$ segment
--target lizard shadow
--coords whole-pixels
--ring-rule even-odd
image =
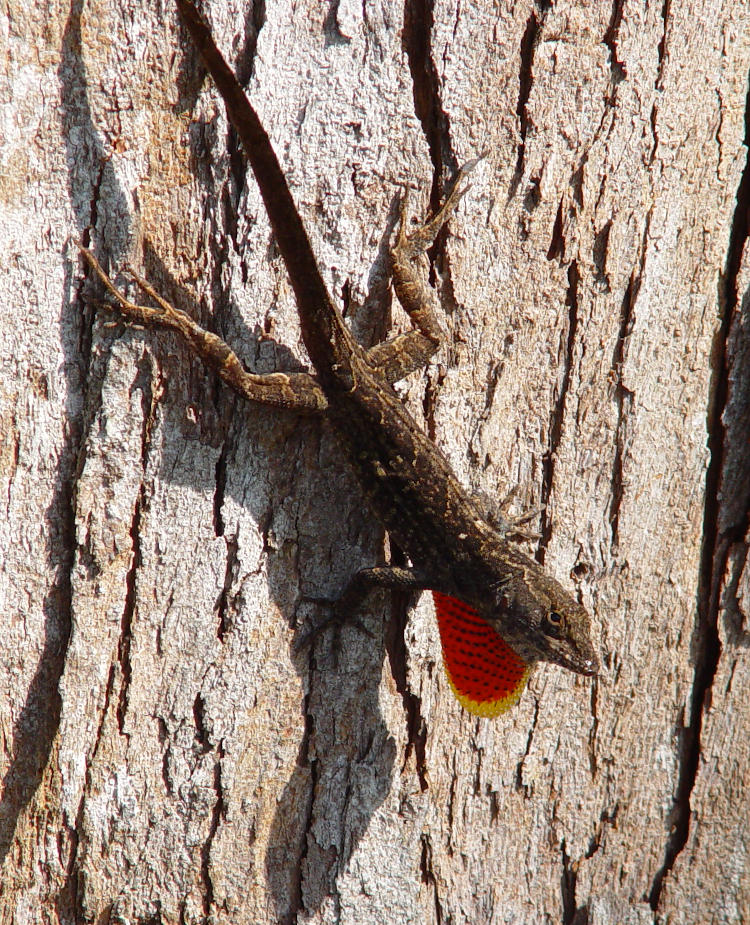
[[[293,922],[302,908],[310,915],[337,893],[336,877],[348,870],[353,855],[373,816],[390,792],[397,748],[382,715],[379,694],[386,651],[399,691],[395,649],[403,646],[403,632],[394,645],[394,613],[406,609],[398,594],[382,591],[369,594],[359,616],[367,621],[373,642],[354,626],[341,628],[342,638],[336,646],[334,630],[326,631],[294,659],[301,676],[310,678],[305,703],[306,726],[295,767],[277,803],[265,857],[266,874],[279,922]],[[354,542],[338,544],[333,591],[342,589],[358,568],[375,563],[385,535],[370,514],[359,487],[345,460],[336,448],[333,479],[321,479],[306,500],[313,524],[330,522],[331,510],[340,510],[344,536],[355,537]],[[368,291],[364,303],[353,308],[352,330],[365,347],[381,340],[390,318],[390,280],[387,268],[389,240],[397,218],[398,200],[394,198],[368,279]],[[315,549],[300,550],[300,565],[316,559]],[[321,439],[334,443],[323,421]],[[319,596],[326,597],[332,588],[315,588]],[[341,510],[346,503],[349,517]]]
[[[203,490],[214,492],[216,534],[224,535],[230,552],[220,622],[221,643],[228,644],[232,633],[242,637],[234,642],[238,649],[254,645],[247,615],[256,602],[245,600],[238,572],[237,526],[224,519],[224,501],[229,498],[250,515],[263,539],[269,597],[293,627],[301,611],[307,619],[315,618],[315,608],[300,606],[300,596],[326,598],[342,589],[357,567],[375,563],[384,533],[368,512],[359,487],[324,421],[246,402],[217,381],[206,391],[203,366],[175,339],[179,367],[189,364],[203,383],[198,439],[207,439],[222,447],[216,465],[216,484],[205,483]],[[265,850],[266,878],[279,921],[293,921],[294,909],[316,910],[336,890],[336,876],[346,870],[370,819],[389,794],[397,749],[380,711],[379,696],[386,647],[393,663],[393,632],[386,633],[386,593],[369,596],[366,613],[376,612],[372,625],[374,645],[355,628],[343,628],[344,642],[333,656],[330,632],[323,633],[311,647],[293,655],[292,663],[307,690],[303,705],[304,731],[290,776],[276,802]],[[257,361],[261,344],[273,354],[272,370],[297,371],[305,368],[285,345],[244,324],[238,308],[230,301],[224,309],[231,314],[232,344],[254,372],[273,371]],[[196,318],[202,311],[188,291],[176,284],[147,241],[143,254],[148,276],[169,299]],[[357,319],[359,327],[377,327],[378,321],[369,312],[387,311],[381,263],[375,260],[367,302]],[[383,234],[383,260],[391,228]],[[288,536],[283,533],[284,522],[295,525]],[[307,631],[304,622],[296,636]]]
[[[330,597],[340,590],[358,567],[376,562],[384,534],[367,510],[360,490],[324,421],[250,403],[230,392],[174,337],[176,360],[163,357],[172,347],[152,346],[163,362],[191,368],[189,392],[202,397],[192,406],[198,413],[192,440],[208,441],[220,450],[216,465],[216,483],[191,481],[192,488],[214,493],[216,535],[225,535],[229,552],[225,590],[219,622],[222,646],[242,650],[253,645],[253,630],[248,618],[257,602],[245,599],[239,569],[241,534],[233,535],[238,523],[224,514],[224,503],[230,499],[257,525],[265,551],[268,597],[293,628],[302,615],[294,640],[307,631],[307,620],[320,618],[319,608],[300,603],[300,597]],[[265,850],[266,881],[280,921],[292,921],[294,908],[317,909],[336,888],[335,877],[345,870],[371,818],[389,794],[397,749],[380,711],[379,696],[385,650],[387,593],[371,594],[361,615],[375,636],[374,644],[354,627],[342,629],[342,644],[333,652],[331,632],[326,631],[308,648],[292,655],[292,664],[307,691],[303,703],[304,731],[290,776],[276,801]],[[273,354],[273,370],[298,371],[305,368],[285,345],[244,324],[237,305],[225,306],[232,315],[232,343],[242,358],[257,357],[260,344]],[[148,243],[143,252],[147,275],[169,299],[196,318],[202,313],[191,294],[174,282]],[[263,363],[245,362],[253,372],[270,372]],[[295,524],[285,535],[284,524]],[[206,389],[206,377],[215,382]]]

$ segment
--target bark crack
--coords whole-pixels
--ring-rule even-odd
[[[527,106],[533,82],[533,60],[539,28],[539,21],[535,10],[529,17],[520,43],[519,64],[519,89],[516,110],[519,122],[519,143],[514,178],[509,198],[513,197],[519,185],[524,169],[526,139],[530,121],[527,110]]]
[[[610,67],[613,83],[620,83],[627,75],[625,63],[619,59],[618,48],[618,35],[623,13],[625,0],[613,0],[609,24],[602,40],[610,51]]]
[[[310,780],[305,816],[302,822],[299,850],[293,864],[289,863],[289,870],[293,871],[290,887],[288,914],[281,919],[281,925],[291,925],[299,920],[300,914],[305,911],[302,899],[302,888],[303,872],[308,853],[308,844],[313,835],[315,795],[317,791],[319,779],[319,772],[317,759],[310,760],[310,746],[314,733],[315,720],[310,708],[311,692],[309,690],[303,701],[304,732],[299,747],[297,763],[300,768],[309,768]],[[311,680],[315,677],[314,655],[311,649],[308,668],[308,676]]]
[[[412,82],[415,113],[420,121],[427,143],[433,168],[433,176],[430,194],[430,207],[434,213],[440,207],[443,188],[443,176],[445,172],[457,173],[459,165],[452,145],[449,119],[442,102],[439,73],[434,59],[431,41],[434,19],[435,0],[406,0],[404,8],[403,46],[408,59]],[[452,308],[456,305],[449,263],[445,250],[448,231],[443,227],[426,253],[429,263],[429,282],[435,286],[439,273],[442,305]],[[425,395],[425,423],[428,434],[433,438],[435,430],[433,397],[439,384]]]
[[[595,832],[590,841],[589,846],[584,856],[587,861],[597,853],[601,846],[604,834],[605,826],[610,825],[615,826],[619,810],[619,800],[610,813],[603,809],[600,815],[600,819]]]
[[[543,506],[540,527],[541,538],[537,555],[538,559],[543,565],[546,547],[552,535],[552,522],[545,509],[551,493],[554,477],[555,458],[561,439],[567,399],[569,391],[575,341],[578,328],[578,296],[579,274],[577,261],[573,260],[568,268],[568,286],[566,296],[566,304],[568,308],[568,327],[563,366],[563,374],[559,394],[551,414],[549,444],[542,463],[543,470],[541,503]]]
[[[91,787],[93,771],[97,756],[104,737],[103,732],[113,697],[117,675],[116,663],[112,660],[106,685],[103,708],[101,712],[92,750],[86,764],[84,783],[76,814],[75,830],[70,833],[70,855],[66,872],[66,878],[60,889],[59,896],[70,903],[75,912],[75,921],[87,921],[84,907],[82,878],[77,869],[79,843],[83,830],[86,801]]]
[[[590,768],[592,780],[595,780],[598,772],[598,766],[596,754],[597,750],[597,739],[599,722],[598,713],[598,682],[596,677],[591,685],[591,706],[592,724],[589,736],[588,747]]]
[[[421,838],[421,845],[420,870],[422,882],[429,887],[432,892],[435,914],[435,921],[438,925],[442,925],[443,919],[442,908],[437,879],[435,875],[433,864],[433,855],[431,841],[428,833],[424,833]]]
[[[565,250],[565,239],[563,227],[563,199],[561,198],[559,202],[547,256],[548,260],[557,259],[563,262]]]
[[[724,484],[728,474],[724,466],[729,447],[723,417],[729,394],[728,344],[733,316],[740,316],[741,300],[738,285],[743,253],[750,231],[750,164],[746,162],[737,193],[724,274],[719,281],[719,303],[722,308],[721,324],[714,337],[712,371],[707,412],[708,444],[710,455],[706,478],[702,551],[697,596],[697,617],[692,648],[696,655],[688,725],[682,728],[679,775],[670,835],[666,843],[664,863],[655,876],[648,900],[654,912],[658,908],[664,882],[688,840],[691,820],[691,799],[700,760],[703,713],[710,705],[713,684],[721,652],[719,633],[719,617],[722,607],[722,586],[736,532],[746,526],[748,497],[745,498],[743,523],[724,527],[721,522],[722,505],[735,502],[731,495],[735,485]],[[750,143],[750,87],[749,83],[745,113],[745,147]]]
[[[220,194],[220,201],[225,233],[231,240],[236,254],[240,257],[243,281],[247,283],[247,268],[241,254],[238,240],[239,202],[246,183],[248,165],[236,132],[230,122],[228,127],[226,144],[228,160],[228,172]],[[259,35],[266,21],[266,7],[265,0],[252,0],[245,17],[244,30],[244,40],[240,49],[235,56],[234,66],[237,79],[243,88],[247,86],[253,75]]]
[[[118,697],[117,716],[119,734],[124,735],[128,693],[132,676],[130,657],[132,634],[132,627],[136,606],[136,587],[137,573],[141,563],[140,532],[142,513],[147,501],[146,488],[144,478],[147,470],[156,400],[151,385],[150,361],[141,359],[134,388],[141,386],[141,405],[143,413],[143,426],[141,438],[141,455],[142,475],[138,496],[135,503],[129,533],[132,545],[132,556],[126,577],[126,591],[120,627],[117,655],[121,673],[121,684]]]
[[[430,200],[433,209],[438,208],[442,175],[445,167],[456,170],[457,166],[451,143],[449,122],[441,101],[439,76],[433,57],[431,40],[434,23],[434,12],[435,0],[405,0],[403,44],[411,72],[415,112],[422,126],[433,166],[433,183]]]
[[[612,360],[613,378],[615,382],[614,397],[617,409],[617,422],[615,432],[614,456],[612,466],[612,487],[609,517],[612,548],[616,550],[619,545],[619,517],[623,494],[623,460],[625,453],[625,424],[630,412],[632,393],[623,385],[622,372],[625,359],[626,342],[632,330],[633,320],[633,311],[638,284],[631,274],[622,302],[620,326]]]
[[[535,9],[528,18],[520,44],[519,53],[519,86],[516,110],[519,126],[519,143],[516,164],[508,195],[508,202],[514,197],[519,187],[524,172],[526,143],[531,122],[527,108],[533,84],[533,64],[540,31],[544,23],[547,11],[551,8],[551,0],[535,0]],[[535,184],[525,199],[525,204],[530,210],[538,201],[538,190]]]
[[[90,404],[87,400],[81,413],[72,397],[66,401],[66,429],[59,456],[58,480],[46,516],[60,524],[60,540],[50,552],[58,575],[45,600],[45,642],[38,671],[29,688],[29,694],[14,732],[15,756],[5,775],[2,808],[9,806],[16,819],[35,791],[39,778],[20,762],[21,754],[32,760],[37,770],[46,767],[60,719],[61,703],[59,684],[64,668],[73,620],[73,579],[76,562],[76,491],[82,466]],[[68,171],[69,198],[82,244],[89,247],[98,219],[105,178],[111,179],[111,169],[91,115],[81,33],[82,2],[71,0],[62,38],[58,75],[62,104],[62,130],[69,162],[77,167]],[[74,828],[64,827],[68,853],[62,882],[54,903],[61,918],[82,918],[82,886],[77,867],[84,807],[91,780],[91,767],[101,742],[103,726],[111,704],[116,672],[112,663],[107,681],[104,706],[86,771]],[[82,296],[90,273],[86,268],[73,280],[63,314],[64,323],[77,327],[77,347],[72,356],[66,348],[65,370],[75,365],[81,378],[74,385],[67,374],[70,391],[85,397],[89,391],[95,310]],[[46,726],[26,731],[23,725],[29,708],[41,694],[45,705]],[[5,818],[7,838],[0,841],[0,862],[7,854],[16,825],[9,813]],[[89,172],[81,162],[83,137],[90,146]],[[62,836],[57,841],[62,858]]]
[[[563,925],[574,925],[577,910],[576,901],[577,875],[578,863],[572,863],[567,853],[565,840],[563,839],[561,845],[562,866],[561,887],[561,894],[563,911],[562,920]]]
[[[86,373],[86,377],[82,383],[82,390],[86,390],[88,383],[88,373],[90,369],[92,344],[93,340],[93,326],[96,309],[83,298],[83,290],[90,277],[91,270],[87,262],[83,261],[83,268],[74,286],[73,293],[72,305],[81,307],[84,322],[80,325],[78,345],[82,357],[81,368]],[[101,189],[109,158],[101,156],[99,166],[92,187],[88,219],[81,232],[81,243],[88,248],[91,243],[91,229],[95,228],[98,220],[99,203],[101,196]]]
[[[530,753],[533,740],[538,720],[540,705],[539,700],[535,698],[535,709],[533,719],[530,725],[525,751],[523,756],[517,765],[516,778],[516,789],[523,792],[528,796],[528,790],[523,781],[523,770],[525,762]]]
[[[213,785],[216,797],[212,810],[209,831],[205,841],[201,847],[201,880],[203,913],[206,917],[210,915],[215,902],[214,888],[211,875],[211,849],[214,841],[222,818],[225,814],[221,768],[221,763],[224,757],[224,751],[220,742],[217,748],[217,759],[214,764],[214,770]],[[200,728],[198,732],[199,740],[208,740],[209,735],[207,730]]]
[[[225,573],[223,586],[219,597],[217,619],[217,637],[220,642],[224,642],[231,622],[229,614],[234,608],[234,602],[230,595],[238,563],[238,557],[239,543],[236,536],[225,538],[227,548]]]
[[[407,739],[402,767],[402,774],[413,752],[415,761],[415,767],[422,793],[428,789],[426,751],[427,729],[421,710],[421,699],[408,688],[406,648],[404,639],[411,595],[396,590],[391,593],[391,618],[386,628],[385,637],[385,646],[391,668],[391,673],[402,701],[406,717]]]
[[[659,142],[657,127],[658,115],[658,105],[659,95],[663,87],[664,71],[667,59],[667,42],[668,26],[670,15],[671,0],[663,0],[662,11],[663,30],[658,46],[658,62],[657,75],[654,84],[655,95],[650,114],[650,121],[653,140],[652,150],[650,156],[650,164],[654,161]]]

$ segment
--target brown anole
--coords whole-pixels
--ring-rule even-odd
[[[180,13],[223,99],[256,178],[297,301],[302,337],[316,373],[249,375],[228,345],[160,297],[142,277],[132,275],[156,306],[140,306],[129,301],[117,290],[91,252],[81,249],[125,317],[146,325],[160,325],[179,330],[199,357],[237,391],[250,400],[324,416],[338,437],[373,511],[412,564],[407,567],[382,566],[359,571],[339,603],[338,613],[349,613],[372,583],[433,591],[449,681],[462,704],[479,715],[496,715],[518,699],[534,662],[547,660],[584,675],[595,675],[599,666],[590,638],[590,620],[584,607],[536,562],[486,519],[479,505],[460,484],[443,455],[421,429],[397,396],[391,384],[427,363],[440,344],[442,332],[432,305],[433,294],[413,262],[430,244],[454,210],[466,188],[465,179],[475,162],[462,167],[445,202],[433,217],[409,234],[406,228],[406,197],[402,202],[400,227],[390,255],[394,291],[416,327],[367,351],[355,341],[328,292],[301,219],[269,139],[252,106],[214,42],[209,27],[190,0],[176,0]]]

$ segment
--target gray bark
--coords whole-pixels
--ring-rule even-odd
[[[750,53],[748,2],[476,3],[302,2],[206,4],[218,42],[237,68],[275,144],[332,293],[348,300],[353,326],[366,339],[381,327],[385,249],[400,188],[410,185],[414,210],[423,213],[459,162],[488,151],[435,259],[448,346],[400,391],[468,487],[498,497],[517,485],[519,509],[546,505],[537,522],[544,566],[582,595],[593,616],[605,670],[596,682],[541,665],[516,709],[495,720],[477,720],[456,705],[443,674],[431,603],[373,594],[363,615],[376,640],[345,628],[337,661],[328,634],[299,656],[291,649],[303,623],[320,615],[304,598],[336,594],[356,569],[379,560],[384,542],[328,432],[316,421],[240,403],[170,334],[134,329],[84,303],[85,275],[72,241],[84,240],[117,272],[129,260],[166,296],[225,337],[254,372],[306,368],[294,303],[254,182],[237,155],[221,104],[170,4],[74,0],[35,6],[10,0],[0,13],[4,68],[0,76],[0,255],[0,494],[7,512],[0,522],[0,777],[0,922],[682,923],[747,921],[750,907],[750,713],[748,531],[750,398],[748,180],[744,139]],[[406,327],[395,305],[391,331]]]

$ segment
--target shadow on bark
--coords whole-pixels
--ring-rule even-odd
[[[56,488],[45,515],[49,571],[55,576],[44,602],[44,641],[39,663],[13,731],[13,757],[3,783],[0,805],[0,865],[5,859],[14,841],[18,820],[36,792],[49,759],[60,718],[61,702],[58,687],[71,628],[71,574],[75,550],[74,499],[76,467],[83,431],[83,395],[85,391],[91,340],[90,315],[79,310],[80,289],[75,288],[72,268],[68,264],[64,289],[66,296],[61,308],[62,345],[65,358],[64,369],[67,378],[66,433],[60,447]],[[100,190],[107,185],[112,203],[124,210],[124,200],[107,165],[91,119],[85,73],[81,55],[81,26],[82,0],[73,0],[63,36],[61,60],[58,72],[61,88],[62,129],[67,149],[69,198],[82,239],[87,243],[87,229],[95,224]],[[81,134],[73,141],[74,129]],[[86,151],[84,138],[91,143]]]
[[[378,694],[384,645],[369,653],[357,700],[349,700],[345,719],[338,704],[312,694],[308,700],[307,725],[297,767],[285,787],[275,815],[266,856],[268,886],[282,920],[291,921],[297,908],[318,909],[328,895],[335,894],[335,878],[346,868],[372,816],[389,792],[396,748],[379,711]],[[4,780],[0,812],[0,864],[12,848],[19,819],[35,796],[51,758],[62,710],[59,688],[73,624],[73,576],[76,560],[76,486],[84,445],[98,398],[91,391],[101,386],[91,369],[94,310],[82,300],[88,273],[78,274],[74,259],[66,267],[65,298],[60,308],[64,370],[67,377],[66,436],[61,448],[56,491],[46,513],[49,567],[56,577],[44,602],[45,638],[39,663],[13,731],[14,756]],[[80,240],[87,247],[99,232],[98,250],[115,267],[128,251],[132,224],[124,191],[120,186],[91,109],[81,38],[82,0],[71,0],[58,74],[62,90],[62,125],[67,147],[68,193]],[[72,918],[83,902],[79,892],[82,872],[78,844],[87,794],[85,788],[68,844],[60,849],[67,863],[66,880],[58,896],[58,912]],[[147,243],[143,254],[148,276],[166,283],[166,295],[189,310],[198,308]],[[388,297],[387,275],[383,271],[388,235],[395,216],[395,207],[370,279],[372,299],[382,308]],[[236,428],[219,426],[225,468],[228,442],[252,439],[255,429],[240,421]],[[198,94],[201,77],[187,65],[179,81],[181,106]],[[278,461],[266,455],[259,463],[269,472],[269,506],[279,502]],[[280,369],[300,368],[290,350],[279,343],[275,350]],[[312,754],[319,724],[331,727],[320,741],[334,741],[337,748]],[[235,182],[233,209],[217,210],[232,231],[232,223],[242,190]],[[215,823],[201,856],[207,870],[211,839],[221,821],[221,797],[219,793]],[[221,508],[224,484],[203,487],[216,493],[218,535],[222,533]],[[269,575],[271,596],[281,603],[285,598],[280,589],[283,576]],[[244,344],[271,340],[260,331],[243,331],[238,335]],[[315,666],[303,656],[295,661],[302,678]],[[372,547],[372,526],[363,514],[365,546]],[[213,285],[219,308],[235,308],[217,291],[219,275]],[[280,430],[300,439],[292,417]],[[330,516],[323,503],[314,519],[325,525]],[[219,770],[222,756],[221,744],[206,742],[214,750]],[[341,742],[340,727],[348,725],[355,733]],[[363,311],[362,325],[373,325],[373,315]],[[251,511],[261,525],[265,511]],[[206,398],[205,376],[198,391]],[[345,652],[340,670],[347,672]],[[306,490],[315,490],[314,477]],[[217,422],[210,413],[205,423]],[[290,474],[297,464],[289,459]],[[232,325],[242,327],[233,314]]]

